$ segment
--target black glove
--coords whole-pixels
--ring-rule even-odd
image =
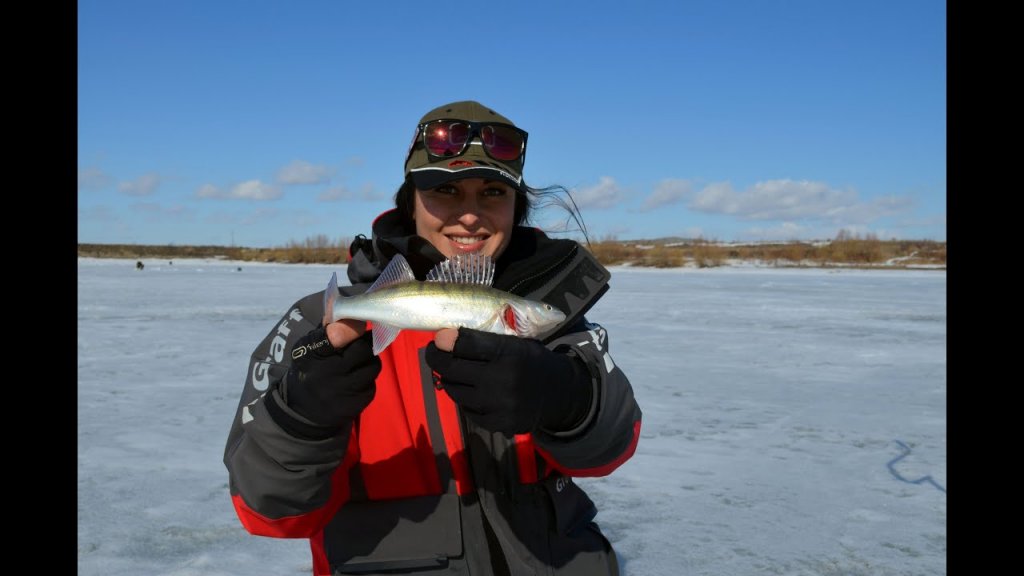
[[[334,348],[327,338],[325,327],[319,326],[297,340],[291,351],[292,364],[281,385],[281,396],[289,407],[315,424],[323,430],[312,430],[291,418],[291,426],[281,423],[283,427],[306,437],[325,437],[350,424],[373,399],[375,392],[375,380],[381,369],[381,360],[372,353],[371,332],[367,333],[340,349]]]
[[[539,428],[554,432],[570,430],[582,422],[589,413],[593,392],[591,378],[585,366],[572,356],[551,351],[538,340],[490,333],[460,327],[458,336],[452,352],[440,351],[432,341],[426,348],[425,360],[435,373],[435,383],[442,387],[469,418],[485,429],[512,434],[529,432]]]

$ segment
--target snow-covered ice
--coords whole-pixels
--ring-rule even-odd
[[[598,521],[620,555],[627,575],[944,575],[946,571],[946,271],[937,270],[774,269],[770,268],[656,269],[612,267],[611,289],[587,316],[608,329],[612,356],[631,379],[645,418],[637,454],[608,478],[578,480],[599,506]],[[231,509],[222,454],[252,349],[297,298],[323,288],[334,270],[344,279],[344,266],[264,264],[216,260],[144,260],[145,270],[136,270],[134,260],[78,259],[78,574],[87,576],[300,575],[312,571],[307,541],[248,536]]]

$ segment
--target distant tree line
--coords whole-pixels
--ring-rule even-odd
[[[881,240],[869,233],[863,237],[841,230],[834,240],[814,242],[798,241],[770,243],[724,243],[700,239],[663,241],[619,241],[611,236],[585,245],[604,265],[631,265],[653,267],[671,267],[694,266],[702,268],[726,265],[732,261],[755,261],[774,266],[813,267],[843,266],[880,267],[912,267],[919,266],[946,267],[946,243],[929,240]],[[337,264],[347,262],[350,238],[332,240],[323,234],[310,237],[300,242],[293,241],[282,247],[258,248],[207,245],[193,246],[117,244],[78,244],[78,256],[83,257],[140,259],[215,258],[245,261]]]

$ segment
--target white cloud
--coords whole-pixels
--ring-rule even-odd
[[[685,228],[678,233],[679,236],[690,239],[703,238],[705,237],[705,232],[703,228],[699,226],[690,226],[692,227]]]
[[[763,241],[789,241],[801,239],[805,239],[811,236],[807,227],[793,222],[783,222],[775,226],[765,227],[756,227],[748,229],[744,234],[747,238]]]
[[[130,206],[132,212],[137,213],[152,221],[166,221],[167,219],[184,220],[193,220],[196,214],[194,209],[179,204],[175,205],[164,205],[153,202],[147,202],[145,203],[137,203]]]
[[[354,193],[346,186],[334,186],[324,191],[316,197],[318,201],[328,202],[352,199],[354,197]]]
[[[262,208],[253,211],[247,214],[242,215],[239,222],[244,225],[256,224],[267,221],[271,221],[280,217],[282,213],[278,208]]]
[[[741,192],[735,191],[729,183],[717,183],[709,185],[695,195],[688,207],[701,212],[733,215],[746,220],[824,220],[839,224],[865,224],[881,217],[897,214],[906,210],[912,202],[908,199],[894,196],[875,199],[869,202],[860,201],[856,191],[835,189],[822,182],[800,181],[782,179],[759,182]]]
[[[276,182],[283,185],[307,184],[320,184],[329,182],[335,171],[327,166],[319,165],[314,165],[308,162],[296,160],[279,170],[276,175]]]
[[[196,190],[195,196],[199,198],[256,200],[258,201],[278,199],[282,194],[280,187],[262,182],[258,180],[250,180],[238,184],[225,191],[212,184],[205,184]]]
[[[667,179],[658,183],[650,196],[646,199],[641,207],[641,211],[649,211],[661,206],[676,203],[682,200],[687,196],[692,193],[693,187],[691,181],[680,179]]]
[[[905,197],[886,196],[877,198],[868,203],[857,203],[847,206],[838,207],[829,214],[832,221],[839,223],[866,224],[882,217],[900,214],[906,212],[912,205],[912,199]]]
[[[118,191],[131,196],[146,196],[152,194],[160,184],[161,180],[160,176],[154,173],[149,173],[130,181],[123,181],[118,184]]]
[[[195,192],[195,196],[199,198],[217,198],[221,197],[221,193],[218,187],[208,183],[199,187]]]
[[[603,209],[610,208],[619,203],[623,200],[623,192],[612,177],[602,176],[599,183],[594,186],[581,189],[573,192],[572,196],[577,206],[581,209],[589,208],[598,209]]]
[[[388,198],[388,195],[377,191],[371,184],[365,184],[356,191],[346,186],[342,185],[329,188],[317,196],[317,200],[323,202],[329,202],[350,200],[365,201],[377,201]]]
[[[265,184],[258,180],[251,180],[235,185],[228,193],[229,198],[256,200],[270,200],[278,198],[282,195],[280,188],[273,185]]]
[[[274,206],[263,205],[247,211],[234,209],[230,210],[220,210],[212,212],[200,217],[202,222],[213,225],[217,227],[261,225],[273,221],[279,221],[284,214],[282,210]]]
[[[78,173],[78,190],[96,190],[108,187],[112,184],[113,178],[98,168],[92,167],[80,169]]]
[[[694,196],[687,207],[696,211],[711,213],[736,214],[739,210],[738,203],[738,194],[734,191],[729,183],[715,183],[707,186]]]

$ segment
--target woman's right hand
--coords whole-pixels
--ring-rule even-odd
[[[345,319],[340,320],[327,324],[326,329],[327,336],[334,348],[342,348],[366,333],[367,326],[365,321]]]
[[[284,400],[290,408],[317,426],[335,428],[348,425],[373,399],[375,392],[375,380],[381,369],[381,361],[372,353],[372,341],[364,322],[343,320],[315,328],[298,340],[291,351],[292,364],[282,383],[281,392]]]

